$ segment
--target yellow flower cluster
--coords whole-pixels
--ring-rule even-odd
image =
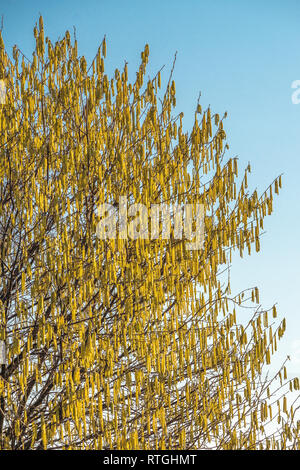
[[[198,104],[191,134],[183,131],[183,114],[174,117],[175,84],[171,77],[161,98],[161,73],[146,81],[149,46],[145,46],[134,83],[129,82],[127,64],[109,79],[105,72],[106,42],[102,43],[91,65],[78,56],[76,39],[72,44],[69,31],[55,45],[45,36],[41,17],[34,31],[36,46],[31,63],[16,47],[10,60],[0,39],[0,75],[6,77],[6,98],[0,116],[0,246],[1,250],[0,339],[5,342],[7,358],[0,375],[0,448],[6,449],[155,449],[216,448],[220,449],[299,448],[298,427],[284,397],[277,413],[272,407],[270,388],[276,379],[262,381],[264,364],[268,364],[285,329],[285,320],[275,329],[259,306],[259,293],[256,287],[232,297],[227,267],[233,251],[259,250],[264,217],[273,211],[273,192],[279,193],[282,178],[278,177],[262,195],[247,192],[249,165],[239,181],[237,158],[227,158],[223,118]],[[175,239],[173,227],[169,239],[98,239],[96,233],[99,203],[115,204],[123,194],[132,202],[146,204],[203,204],[205,211],[205,238],[203,250],[186,250],[185,239]],[[249,323],[241,325],[237,319],[238,310],[250,305],[255,306]],[[282,431],[266,439],[263,424],[275,418]],[[291,390],[299,390],[299,380],[289,381]]]

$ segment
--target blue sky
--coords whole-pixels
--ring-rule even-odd
[[[279,316],[287,318],[287,333],[281,343],[275,366],[287,353],[294,357],[289,366],[290,373],[300,375],[300,312],[299,303],[300,281],[299,231],[300,169],[300,106],[292,103],[292,82],[300,79],[300,2],[296,0],[246,0],[184,0],[121,1],[87,0],[42,1],[0,0],[0,12],[4,17],[3,37],[8,51],[16,43],[26,55],[31,56],[34,46],[33,28],[41,12],[44,19],[45,33],[53,42],[75,26],[80,53],[92,60],[104,35],[107,39],[106,71],[112,71],[127,61],[133,78],[140,59],[140,53],[146,43],[150,46],[149,74],[155,73],[163,64],[168,75],[176,50],[177,58],[174,75],[176,86],[178,110],[184,111],[186,128],[190,129],[193,123],[195,104],[200,90],[202,106],[211,105],[212,110],[221,114],[228,112],[225,127],[230,147],[228,155],[238,156],[241,170],[250,161],[252,169],[250,187],[263,191],[276,176],[283,173],[283,189],[274,202],[275,212],[265,222],[266,233],[261,241],[261,252],[240,260],[235,258],[232,273],[232,289],[236,291],[256,284],[260,289],[263,307],[270,307],[277,301]]]

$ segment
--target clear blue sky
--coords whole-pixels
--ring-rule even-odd
[[[300,105],[291,104],[292,82],[300,78],[300,0],[205,0],[154,0],[150,1],[132,0],[123,1],[85,0],[42,1],[0,0],[0,14],[4,15],[4,41],[9,51],[15,43],[30,57],[34,47],[33,28],[41,12],[44,18],[45,33],[53,42],[68,29],[72,32],[75,24],[80,53],[92,60],[102,39],[106,33],[108,55],[106,65],[108,71],[121,66],[126,58],[133,76],[140,59],[140,53],[146,43],[150,46],[149,75],[166,64],[166,73],[170,70],[175,51],[178,51],[175,73],[178,109],[184,111],[186,128],[192,128],[196,98],[201,90],[203,106],[211,105],[212,109],[222,115],[226,110],[228,114],[225,124],[230,149],[228,155],[238,155],[241,169],[250,161],[252,168],[251,186],[262,190],[278,175],[283,173],[283,190],[275,202],[275,212],[265,222],[266,233],[261,244],[262,251],[257,255],[235,261],[232,274],[232,288],[237,290],[255,285],[259,285],[263,306],[268,307],[278,301],[279,317],[287,317],[287,332],[280,346],[280,357],[290,354],[295,358],[289,366],[290,373],[300,375],[300,311],[299,304],[300,282],[299,230],[300,172]]]

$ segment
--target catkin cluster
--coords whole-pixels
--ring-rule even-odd
[[[0,376],[0,448],[5,449],[257,449],[299,448],[299,436],[293,410],[285,395],[273,403],[272,387],[289,386],[292,391],[299,390],[299,379],[288,381],[285,365],[274,378],[265,378],[264,372],[285,329],[285,320],[275,325],[276,308],[266,311],[259,305],[259,291],[255,286],[236,295],[231,292],[229,266],[234,250],[242,256],[259,250],[264,218],[273,212],[273,196],[281,187],[281,176],[261,195],[247,190],[250,166],[239,176],[237,159],[229,157],[222,117],[197,104],[192,132],[183,131],[183,113],[176,114],[176,92],[172,74],[167,81],[160,71],[154,78],[145,79],[150,47],[145,45],[134,81],[130,81],[127,64],[109,78],[105,72],[106,43],[104,39],[91,65],[78,54],[76,39],[72,40],[69,32],[54,44],[45,36],[42,17],[34,31],[36,47],[30,62],[16,46],[10,59],[0,36],[0,78],[5,76],[7,94],[0,110],[0,243],[1,252],[0,338],[5,344],[7,357]],[[203,204],[205,213],[203,247],[199,250],[187,250],[184,237],[176,240],[172,226],[169,238],[145,239],[102,239],[97,238],[98,206],[103,203],[116,204],[124,194],[130,203],[155,204]],[[268,425],[274,421],[279,431],[268,431]]]

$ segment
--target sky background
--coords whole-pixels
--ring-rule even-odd
[[[122,67],[126,59],[129,69],[129,78],[134,79],[141,52],[147,42],[150,46],[149,75],[156,73],[164,64],[165,78],[169,74],[176,50],[177,56],[174,74],[178,110],[184,112],[184,126],[188,131],[192,127],[196,102],[200,90],[202,108],[211,105],[212,111],[223,115],[227,110],[228,116],[224,123],[229,145],[228,156],[238,156],[240,172],[250,161],[252,170],[249,187],[261,193],[282,172],[283,190],[274,200],[274,213],[265,219],[265,234],[261,241],[261,251],[243,259],[235,258],[232,269],[231,284],[233,292],[257,285],[260,290],[260,301],[265,308],[269,308],[277,301],[278,317],[287,319],[287,332],[279,344],[279,349],[272,366],[276,369],[288,353],[292,359],[288,366],[289,375],[300,375],[300,316],[299,297],[300,293],[299,218],[300,184],[300,104],[292,104],[292,82],[300,79],[300,0],[209,0],[150,0],[112,0],[62,0],[42,1],[0,0],[0,13],[3,17],[3,36],[6,48],[11,53],[14,43],[30,58],[35,46],[33,28],[41,13],[44,19],[45,34],[53,42],[62,37],[67,29],[72,33],[75,25],[79,52],[91,62],[105,34],[107,41],[106,71],[112,73],[116,67]]]

